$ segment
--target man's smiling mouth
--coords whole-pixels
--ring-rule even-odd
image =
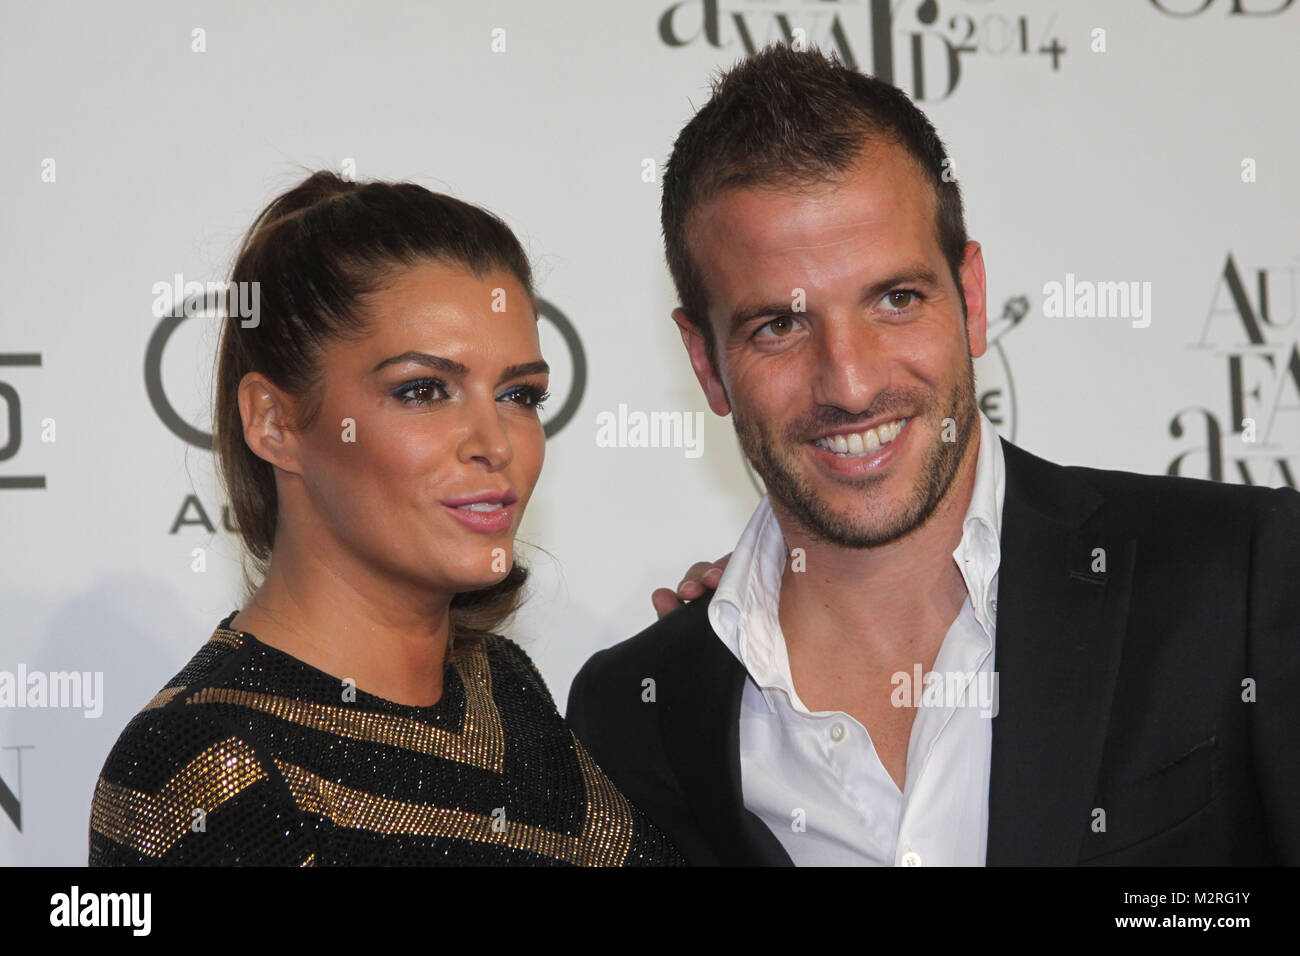
[[[901,418],[869,429],[855,432],[836,434],[817,439],[812,443],[819,447],[840,457],[851,458],[874,454],[884,445],[894,440],[911,418]]]

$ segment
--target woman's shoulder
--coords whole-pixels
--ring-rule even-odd
[[[554,699],[540,671],[529,655],[519,643],[502,635],[489,634],[465,649],[458,648],[454,658],[463,686],[486,682],[497,708],[532,727],[557,727],[562,718]]]
[[[293,862],[293,851],[283,860],[264,860],[260,822],[268,819],[267,810],[286,817],[292,814],[284,784],[274,764],[253,741],[212,708],[187,706],[239,665],[243,641],[220,626],[191,659],[126,725],[106,758],[93,794],[90,827],[90,865],[129,865],[183,863]]]
[[[502,674],[516,676],[526,681],[532,689],[542,694],[553,704],[550,692],[543,677],[529,655],[519,643],[503,635],[491,634],[483,638],[482,649],[494,674]]]
[[[220,628],[167,683],[131,719],[118,737],[105,766],[105,771],[116,770],[125,778],[138,778],[138,782],[145,783],[156,770],[167,773],[165,765],[175,761],[185,761],[227,733],[220,721],[213,719],[217,712],[211,709],[188,706],[187,702],[219,682],[221,676],[230,672],[240,658],[241,643],[220,633]]]
[[[526,651],[516,642],[500,635],[493,635],[484,642],[484,649],[491,664],[493,687],[510,696],[521,688],[536,706],[538,696],[544,697],[547,715],[545,720],[537,720],[537,709],[529,708],[530,731],[550,744],[539,748],[535,740],[529,750],[563,754],[574,775],[570,782],[575,799],[580,793],[586,806],[586,822],[579,842],[583,848],[577,860],[587,865],[677,866],[684,862],[672,843],[641,810],[622,794],[599,766],[559,713],[538,669]]]
[[[244,635],[228,628],[226,624],[231,620],[233,614],[222,621],[177,674],[173,676],[146,706],[144,711],[169,707],[175,699],[186,691],[207,684],[246,656],[247,641]]]
[[[206,642],[201,645],[189,660],[140,710],[122,733],[119,742],[141,736],[153,738],[163,726],[180,730],[193,724],[195,715],[202,712],[186,705],[205,690],[215,686],[247,663],[249,647],[245,636],[226,627],[234,613],[217,625]]]
[[[301,817],[273,760],[268,759],[250,739],[212,719],[210,713],[188,709],[160,708],[140,712],[117,739],[98,777],[91,803],[89,835],[89,865],[96,866],[205,865],[301,865],[308,857]]]

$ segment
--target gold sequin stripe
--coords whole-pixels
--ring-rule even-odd
[[[635,824],[631,806],[623,794],[601,770],[575,735],[570,732],[582,773],[587,802],[587,816],[584,822],[584,837],[605,846],[613,864],[618,865],[624,862],[631,847]]]
[[[344,706],[329,705],[235,688],[202,688],[186,700],[187,705],[223,703],[247,707],[305,727],[341,736],[383,744],[455,761],[498,773],[502,773],[504,756],[504,735],[499,714],[491,695],[490,676],[485,654],[477,653],[466,660],[463,668],[458,667],[467,698],[464,725],[460,733],[452,732],[408,718],[362,711]]]
[[[162,709],[177,696],[188,688],[185,684],[180,686],[163,688],[142,710]],[[242,646],[243,640],[239,633],[218,627],[209,640],[210,643],[217,643],[226,645],[236,649]]]
[[[186,687],[182,685],[177,687],[165,688],[161,691],[143,708],[144,710],[159,709],[165,707],[176,695],[185,691]]]
[[[92,806],[91,829],[146,856],[159,857],[191,831],[194,810],[199,807],[209,814],[264,777],[254,750],[238,738],[233,737],[208,747],[176,774],[155,794],[151,795],[99,778]]]
[[[243,643],[243,639],[239,632],[224,628],[217,628],[211,637],[209,641],[227,645],[235,649],[239,649]]]
[[[391,799],[329,781],[301,767],[277,760],[277,765],[303,811],[327,818],[340,827],[366,830],[387,835],[420,835],[502,845],[583,866],[618,866],[625,861],[632,842],[634,823],[628,802],[605,777],[574,738],[587,796],[587,812],[581,835],[575,836],[506,819],[495,827],[493,817],[465,811]]]

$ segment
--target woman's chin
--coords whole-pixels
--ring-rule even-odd
[[[499,584],[507,577],[508,572],[496,574],[488,578],[465,579],[457,583],[455,587],[456,594],[484,590]]]
[[[513,565],[513,560],[508,555],[505,559],[492,563],[486,572],[481,564],[474,567],[447,569],[446,579],[450,582],[452,591],[458,593],[482,590],[499,584],[507,578]]]

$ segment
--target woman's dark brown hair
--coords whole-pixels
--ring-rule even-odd
[[[295,399],[300,418],[291,427],[308,428],[321,409],[322,350],[331,343],[362,338],[368,329],[364,301],[404,270],[431,261],[462,266],[477,275],[499,268],[510,272],[533,297],[531,266],[515,235],[498,217],[480,208],[410,183],[352,182],[330,171],[318,171],[278,198],[257,216],[241,245],[232,270],[230,290],[252,288],[239,283],[258,283],[256,321],[241,318],[238,309],[227,307],[218,347],[214,416],[214,443],[219,471],[246,554],[245,583],[250,597],[269,567],[277,527],[278,505],[273,466],[254,453],[245,442],[237,395],[241,380],[248,372],[259,372]],[[517,560],[505,578],[493,587],[457,594],[451,602],[450,648],[464,648],[496,630],[517,608],[527,573]]]

